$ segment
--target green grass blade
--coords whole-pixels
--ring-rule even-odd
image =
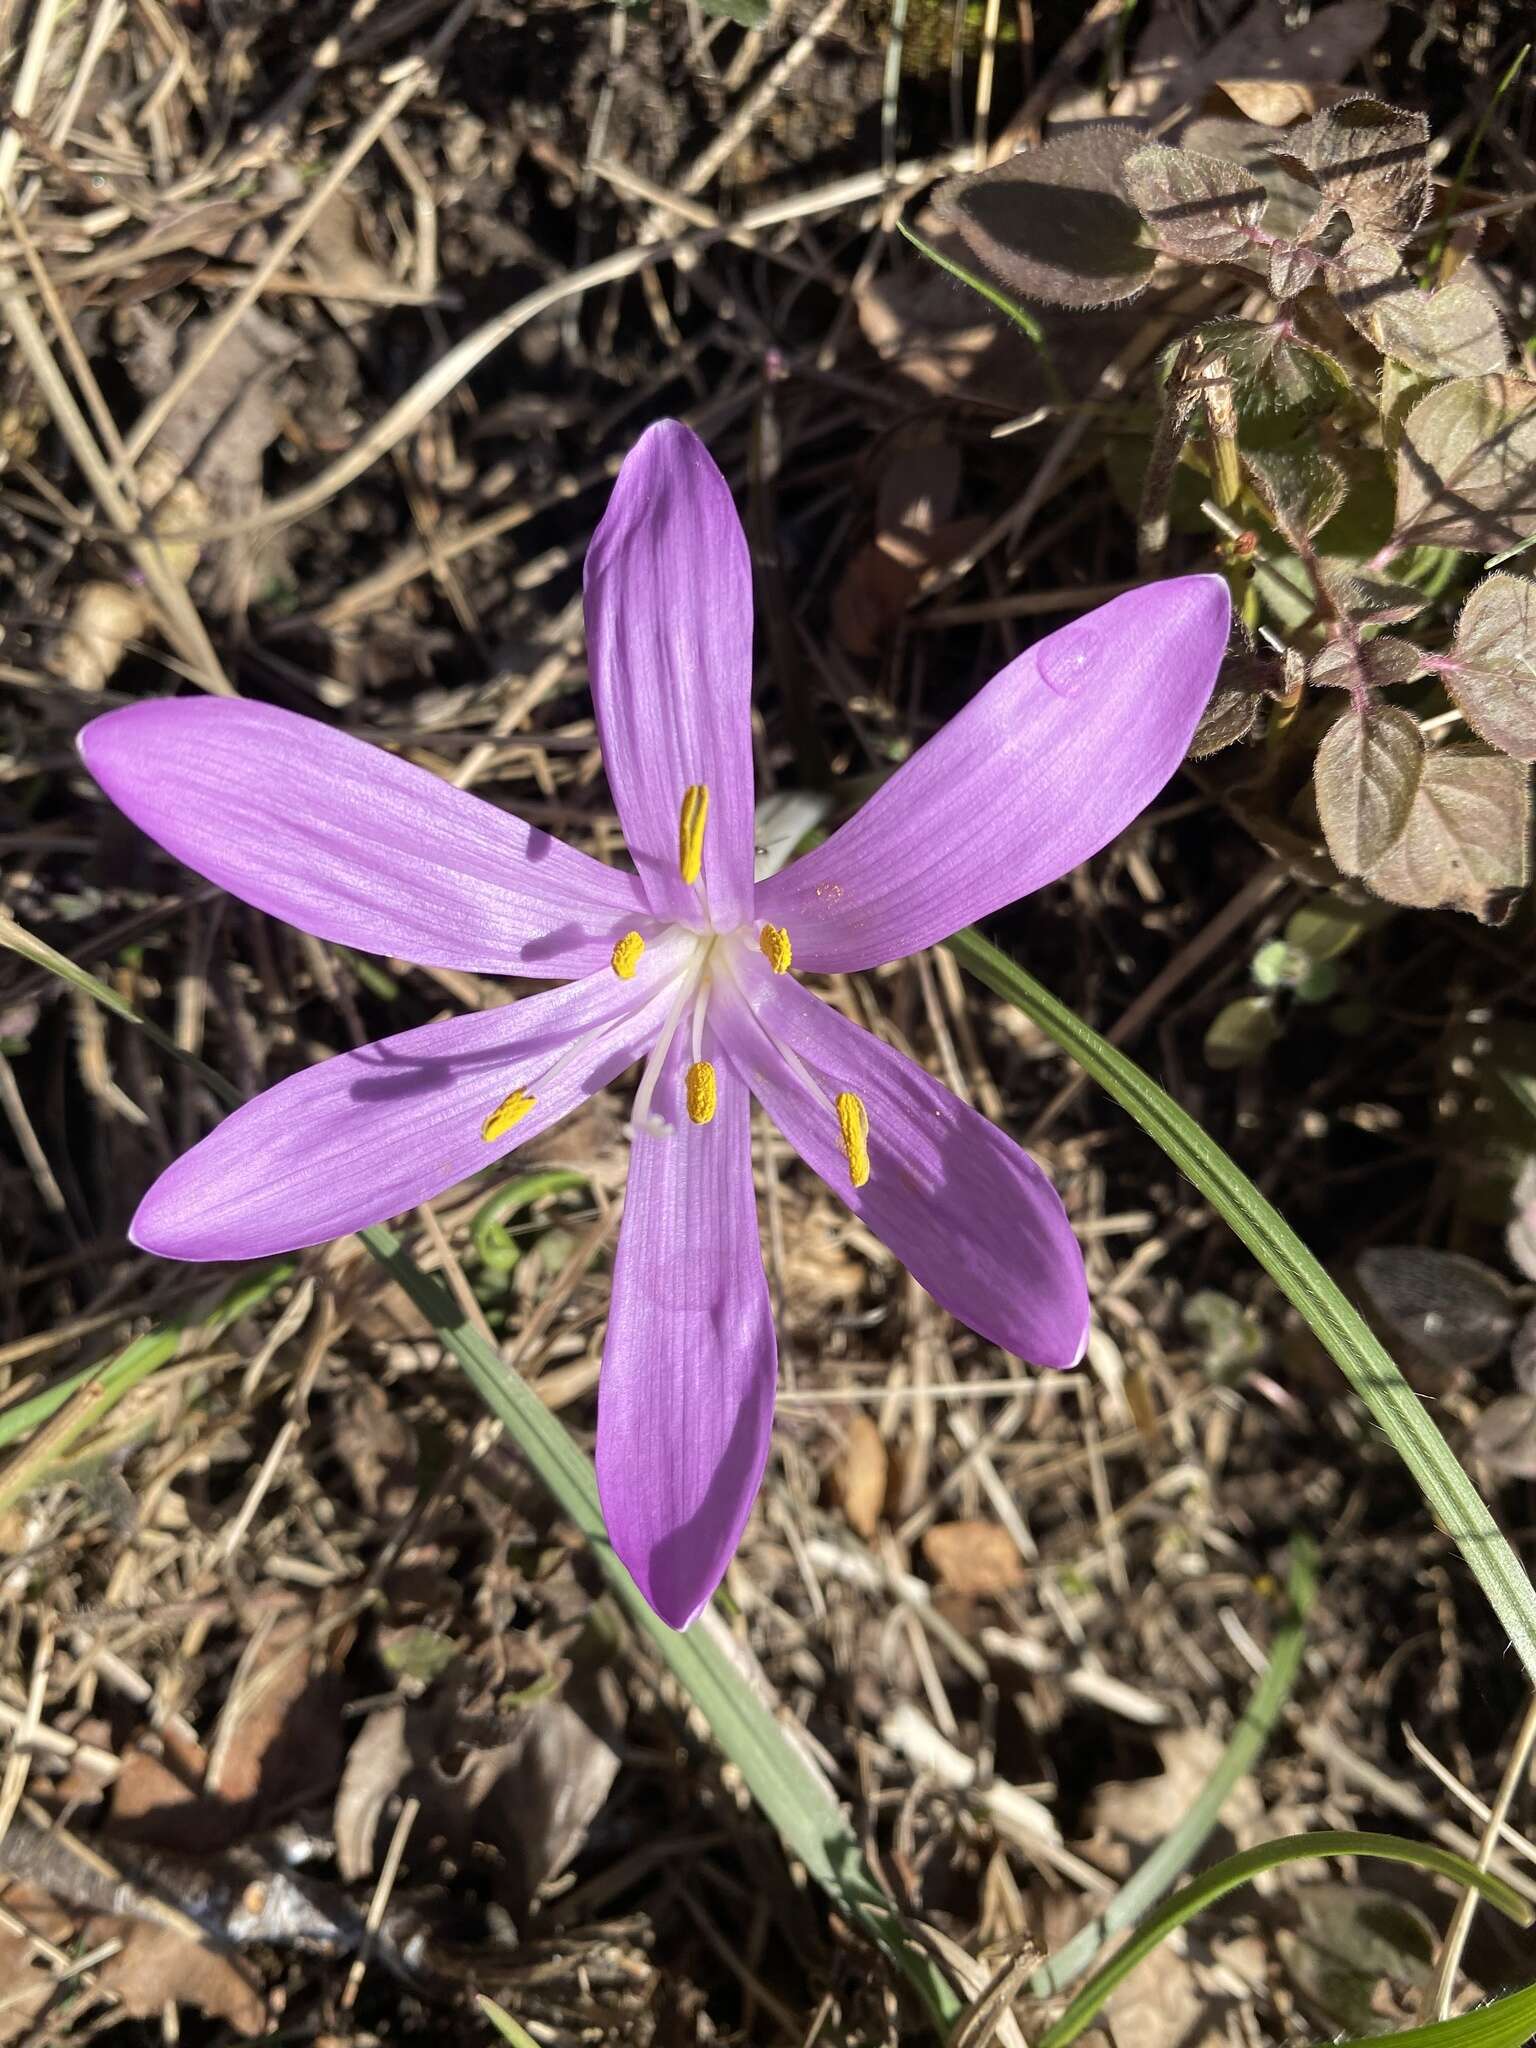
[[[1369,1856],[1410,1864],[1479,1890],[1498,1909],[1522,1926],[1530,1924],[1532,1911],[1512,1887],[1457,1855],[1432,1845],[1388,1835],[1342,1831],[1321,1831],[1281,1838],[1233,1856],[1197,1876],[1173,1895],[1089,1981],[1060,2017],[1041,2037],[1037,2048],[1067,2048],[1086,2029],[1118,1986],[1151,1951],[1196,1913],[1261,1874],[1287,1864],[1331,1856]]]
[[[1399,2048],[1523,2048],[1536,2031],[1536,1985],[1501,1998],[1459,2017],[1392,2033],[1341,2042],[1318,2043],[1316,2048],[1382,2048],[1383,2043],[1397,2043]]]
[[[1536,1590],[1483,1501],[1393,1359],[1295,1232],[1228,1156],[1151,1078],[976,931],[966,930],[947,943],[957,959],[985,984],[1014,1004],[1062,1047],[1150,1133],[1260,1261],[1324,1345],[1403,1460],[1489,1599],[1532,1680],[1536,1682]]]
[[[107,1365],[93,1364],[76,1370],[36,1394],[0,1410],[0,1450],[21,1440],[52,1418],[80,1389],[96,1379],[111,1396],[110,1407],[143,1378],[173,1359],[183,1344],[189,1326],[177,1319],[144,1334]],[[295,1261],[284,1259],[245,1275],[227,1292],[210,1312],[189,1327],[210,1338],[270,1297],[296,1270]]]
[[[476,2003],[481,2012],[491,2023],[501,2037],[515,2048],[540,2048],[534,2039],[511,2014],[486,1995],[477,1994]]]
[[[1103,1946],[1152,1908],[1199,1852],[1236,1785],[1251,1769],[1262,1752],[1292,1690],[1301,1665],[1307,1616],[1316,1591],[1314,1560],[1310,1543],[1293,1540],[1289,1589],[1290,1614],[1276,1635],[1266,1669],[1218,1764],[1185,1815],[1123,1885],[1106,1908],[1050,1958],[1027,1981],[1029,1995],[1042,1999],[1061,1991],[1088,1969]]]

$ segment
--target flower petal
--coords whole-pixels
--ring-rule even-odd
[[[420,1027],[321,1062],[275,1085],[237,1110],[158,1178],[139,1207],[129,1234],[141,1248],[167,1257],[197,1261],[245,1259],[316,1244],[400,1213],[499,1159],[555,1123],[629,1065],[653,1040],[670,997],[669,984],[642,972],[628,985],[607,972],[503,1007]],[[484,1120],[519,1085],[535,1096],[535,1105],[503,1138],[487,1144],[480,1134]],[[539,1077],[582,1033],[608,1029],[545,1087]]]
[[[658,1104],[677,1125],[670,1137],[635,1133],[600,1381],[596,1459],[600,1496],[613,1545],[653,1609],[673,1628],[685,1628],[701,1611],[724,1574],[758,1490],[769,1447],[776,1376],[776,1345],[758,1238],[750,1152],[750,1101],[744,1088],[722,1069],[714,1121],[693,1126],[680,1109],[685,1054],[681,1033],[663,1075]]]
[[[732,1062],[791,1145],[894,1253],[940,1305],[991,1342],[1039,1366],[1069,1367],[1081,1360],[1088,1332],[1089,1308],[1082,1256],[1059,1198],[1043,1172],[1023,1150],[909,1059],[862,1030],[788,976],[775,976],[760,961],[745,959],[735,965],[743,995],[722,988],[710,1013]],[[832,1103],[843,1090],[859,1096],[868,1115],[869,1179],[854,1188]],[[825,1093],[812,1093],[779,1048],[796,1055]]]
[[[1002,671],[825,843],[758,888],[754,914],[789,929],[796,965],[814,971],[854,971],[905,956],[1055,879],[1098,851],[1139,813],[1177,770],[1213,686],[1227,639],[1230,597],[1221,578],[1197,574],[1127,593],[1039,642]]]
[[[697,893],[679,877],[679,817],[685,791],[698,784],[710,791],[701,870],[715,924],[724,929],[750,916],[753,867],[753,768],[750,719],[752,664],[752,585],[747,543],[727,485],[699,438],[678,422],[664,421],[649,428],[626,459],[585,561],[585,602],[591,683],[607,774],[630,849],[657,915],[698,921]]]
[[[588,974],[606,962],[614,942],[646,909],[637,878],[606,867],[429,772],[314,720],[244,700],[189,699],[137,703],[92,721],[79,736],[84,762],[115,804],[177,859],[238,897],[324,939],[432,965],[560,979]]]

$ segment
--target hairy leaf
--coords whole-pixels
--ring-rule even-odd
[[[1325,196],[1347,211],[1356,230],[1379,234],[1392,241],[1406,240],[1420,224],[1429,204],[1428,123],[1424,115],[1401,111],[1367,95],[1340,101],[1321,111],[1288,138]]]
[[[1443,672],[1443,681],[1471,726],[1489,744],[1521,761],[1536,761],[1536,581],[1498,571],[1484,580],[1467,599],[1458,621],[1451,662]]]
[[[1415,719],[1395,707],[1372,703],[1362,712],[1350,709],[1330,729],[1316,755],[1314,778],[1319,817],[1331,857],[1345,874],[1361,874],[1381,860],[1404,831],[1425,769],[1426,743]]]
[[[1289,437],[1309,420],[1334,412],[1350,388],[1342,365],[1320,349],[1296,339],[1280,326],[1241,321],[1216,321],[1198,328],[1204,360],[1219,357],[1227,365],[1243,448]]]
[[[1414,586],[1360,569],[1355,561],[1346,557],[1323,556],[1319,560],[1319,570],[1332,600],[1341,612],[1358,624],[1389,625],[1414,617],[1425,609],[1429,599]]]
[[[1415,908],[1455,907],[1494,924],[1507,918],[1528,877],[1529,800],[1528,775],[1524,765],[1473,745],[1446,747],[1428,756],[1406,828],[1388,853],[1366,876],[1370,886],[1389,900]]]
[[[1342,466],[1316,448],[1300,443],[1282,448],[1243,450],[1243,460],[1255,489],[1283,537],[1294,547],[1302,545],[1338,511],[1346,496],[1347,482]]]
[[[952,224],[981,263],[1011,289],[1031,299],[1058,306],[1086,308],[1130,300],[1146,287],[1155,261],[1140,214],[1127,195],[1124,164],[1144,143],[1143,130],[1128,121],[1088,124],[1055,137],[1040,148],[1023,151],[986,172],[951,179],[934,194],[937,210]]]
[[[1260,707],[1260,698],[1249,690],[1217,686],[1191,740],[1188,752],[1189,759],[1203,759],[1247,737],[1256,724]]]
[[[1470,279],[1458,277],[1431,294],[1422,292],[1391,242],[1380,235],[1356,234],[1325,266],[1327,282],[1338,305],[1351,323],[1385,356],[1423,378],[1471,377],[1504,369],[1508,359],[1508,346],[1499,309],[1490,294]]]
[[[1201,265],[1255,258],[1260,253],[1255,235],[1267,201],[1263,187],[1238,164],[1155,143],[1133,153],[1125,162],[1126,190],[1149,224],[1157,245],[1167,254]]]
[[[1536,383],[1510,376],[1492,375],[1452,381],[1428,393],[1407,416],[1397,460],[1397,539],[1401,545],[1438,545],[1490,552],[1515,546],[1536,531]]]
[[[1269,234],[1291,240],[1306,233],[1316,218],[1322,195],[1308,179],[1297,175],[1297,162],[1287,133],[1270,125],[1206,115],[1191,122],[1182,131],[1180,140],[1183,150],[1241,166],[1263,189],[1266,201],[1261,224]]]
[[[1314,687],[1355,688],[1383,688],[1408,681],[1425,671],[1422,652],[1406,639],[1384,634],[1365,642],[1344,638],[1329,641],[1313,658],[1308,669],[1308,680]]]
[[[1510,1287],[1498,1273],[1478,1260],[1461,1254],[1411,1246],[1387,1246],[1369,1249],[1356,1260],[1356,1272],[1371,1302],[1392,1331],[1432,1363],[1445,1369],[1476,1369],[1492,1362],[1504,1350],[1515,1328],[1516,1316]]]

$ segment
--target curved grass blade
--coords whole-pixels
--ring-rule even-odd
[[[1317,2048],[1380,2048],[1383,2043],[1397,2043],[1399,2048],[1523,2048],[1536,2031],[1536,1985],[1496,2000],[1462,2016],[1393,2033],[1348,2041],[1317,2044]]]
[[[1152,1079],[974,929],[946,942],[956,958],[987,986],[1014,1004],[1066,1051],[1151,1134],[1265,1267],[1334,1359],[1413,1475],[1433,1513],[1451,1536],[1497,1613],[1529,1676],[1536,1682],[1536,1590],[1490,1512],[1395,1362],[1304,1243],[1226,1153]]]
[[[1197,1876],[1172,1896],[1090,1980],[1038,2042],[1038,2048],[1067,2048],[1085,2030],[1117,1987],[1152,1950],[1196,1913],[1262,1873],[1288,1864],[1331,1856],[1369,1856],[1414,1865],[1479,1891],[1497,1908],[1523,1927],[1532,1921],[1532,1910],[1511,1886],[1450,1851],[1396,1836],[1348,1831],[1320,1831],[1278,1839],[1233,1856]]]
[[[1216,1767],[1181,1820],[1130,1877],[1106,1908],[1034,1972],[1026,1986],[1031,1997],[1044,1998],[1061,1991],[1090,1967],[1101,1948],[1152,1908],[1199,1852],[1233,1790],[1259,1758],[1293,1688],[1301,1664],[1307,1616],[1316,1591],[1315,1562],[1309,1542],[1293,1538],[1289,1585],[1290,1613],[1275,1637],[1267,1667]]]

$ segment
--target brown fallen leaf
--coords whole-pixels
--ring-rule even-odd
[[[430,1697],[419,1703],[396,1702],[369,1715],[348,1756],[336,1799],[334,1817],[338,1867],[350,1882],[369,1878],[382,1847],[384,1815],[407,1796],[421,1802],[411,1845],[429,1853],[435,1865],[466,1860],[477,1847],[498,1851],[508,1867],[510,1892],[518,1911],[579,1852],[589,1827],[607,1799],[620,1763],[613,1744],[620,1724],[618,1704],[599,1683],[574,1679],[563,1696],[544,1698],[503,1723],[500,1740],[483,1719],[467,1716],[451,1701]],[[443,1760],[451,1753],[458,1758],[451,1770]]]
[[[889,1461],[885,1443],[876,1424],[870,1416],[856,1411],[847,1425],[843,1447],[831,1473],[832,1486],[850,1526],[867,1541],[873,1538],[886,1497]]]
[[[0,1907],[24,1932],[0,1924],[0,2045],[23,2038],[45,2012],[69,2015],[67,2031],[75,2033],[85,2012],[104,2006],[117,2017],[159,2019],[168,2004],[187,2005],[249,2037],[266,2033],[268,2017],[265,1997],[253,1972],[239,1960],[167,1927],[112,1914],[83,1914],[69,1910],[33,1887],[0,1880]],[[61,1982],[42,1942],[73,1956],[115,1943],[119,1946],[85,1976]]]
[[[1025,1582],[1026,1566],[1014,1542],[998,1524],[982,1520],[965,1520],[933,1525],[922,1538],[923,1553],[946,1591],[964,1596],[982,1597],[1018,1587]]]
[[[215,1752],[217,1779],[212,1787],[199,1782],[194,1769],[178,1768],[146,1743],[129,1744],[112,1791],[109,1830],[122,1838],[190,1854],[209,1854],[236,1843],[267,1818],[307,1795],[328,1792],[337,1780],[342,1743],[338,1695],[334,1679],[311,1671],[312,1650],[304,1640],[314,1628],[317,1613],[309,1603],[285,1597],[265,1608],[271,1619],[255,1653],[243,1662],[236,1695],[225,1707],[226,1724]]]
[[[1111,112],[1161,124],[1181,108],[1196,110],[1210,87],[1218,83],[1231,98],[1232,88],[1331,84],[1343,80],[1375,45],[1385,31],[1389,12],[1384,0],[1342,0],[1314,11],[1305,22],[1292,26],[1278,0],[1257,0],[1218,37],[1208,41],[1181,0],[1160,0],[1138,40],[1125,80],[1111,102]]]

